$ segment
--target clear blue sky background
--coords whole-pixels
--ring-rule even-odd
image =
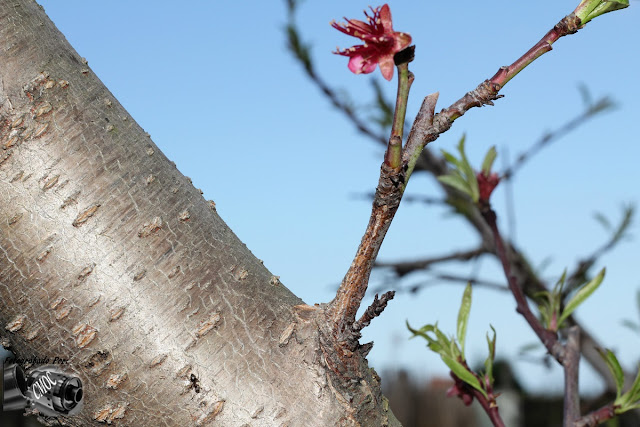
[[[89,65],[185,175],[215,201],[222,218],[280,280],[308,303],[329,301],[352,259],[369,217],[370,202],[352,196],[375,190],[383,150],[360,134],[326,101],[287,52],[282,29],[285,22],[285,1],[221,2],[39,0],[48,14]],[[620,108],[593,121],[535,157],[515,179],[516,240],[535,266],[552,257],[545,274],[551,281],[608,238],[592,216],[597,210],[617,221],[622,202],[638,201],[640,177],[638,45],[640,14],[637,1],[629,9],[598,18],[577,34],[560,40],[553,49],[509,83],[495,107],[471,110],[433,145],[451,150],[461,135],[467,132],[469,157],[478,165],[489,145],[497,145],[502,158],[506,146],[512,158],[535,141],[546,130],[554,129],[579,112],[583,104],[576,86],[584,83],[594,96],[611,95]],[[425,94],[440,91],[439,109],[446,106],[525,52],[551,27],[578,4],[578,0],[548,0],[532,2],[487,1],[431,2],[391,1],[395,29],[411,33],[418,53],[411,67],[416,76],[408,114],[413,118]],[[443,363],[418,340],[408,341],[405,319],[417,326],[438,321],[443,330],[453,332],[462,286],[446,284],[429,287],[417,295],[400,294],[366,332],[364,339],[376,341],[368,359],[378,369],[405,367],[422,376],[447,373]],[[637,221],[630,230],[637,236],[600,260],[608,269],[604,284],[576,315],[604,344],[618,351],[626,367],[632,368],[640,357],[640,336],[620,326],[621,318],[639,319],[633,302],[640,283],[638,272],[640,249]],[[347,59],[330,53],[337,46],[348,47],[356,41],[330,28],[331,19],[360,18],[367,3],[330,0],[303,2],[297,22],[313,45],[315,65],[329,83],[349,91],[356,104],[366,109],[371,100],[370,79],[379,78],[392,98],[396,82],[386,83],[377,71],[371,76],[355,76],[346,69]],[[379,260],[418,258],[473,247],[479,240],[468,226],[439,207],[403,203],[381,251]],[[467,347],[470,360],[480,362],[486,355],[485,333],[493,323],[498,332],[498,355],[515,359],[520,346],[536,339],[515,312],[511,295],[480,289],[475,292]],[[561,390],[560,370],[549,371],[528,362],[518,362],[518,374],[530,387]],[[429,177],[415,175],[407,194],[436,196],[440,194]],[[493,259],[480,263],[480,277],[502,281]],[[600,381],[586,369],[581,384],[585,391],[597,391]],[[505,225],[504,188],[497,190],[495,206]],[[463,275],[474,271],[471,264],[452,264],[446,270]],[[407,281],[421,280],[418,274]]]

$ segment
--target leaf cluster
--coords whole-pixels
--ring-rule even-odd
[[[606,13],[625,8],[629,6],[629,0],[583,0],[575,11],[576,15],[580,18],[582,26],[591,20]]]
[[[603,281],[606,269],[603,268],[593,279],[580,286],[567,302],[563,306],[562,302],[563,298],[563,289],[566,279],[566,270],[556,284],[552,291],[546,291],[536,294],[537,297],[541,297],[542,302],[538,307],[544,325],[547,329],[555,332],[562,327],[563,322],[598,288]]]
[[[463,135],[459,141],[457,147],[460,157],[459,159],[445,150],[441,150],[444,158],[453,166],[446,175],[437,176],[437,179],[441,182],[455,188],[470,197],[474,203],[478,202],[480,194],[477,177],[467,158],[465,151],[465,145],[466,135]],[[482,164],[482,172],[485,176],[489,176],[494,161],[497,155],[495,146],[492,146],[486,154]]]
[[[616,385],[616,399],[613,404],[615,412],[618,415],[631,410],[640,408],[640,369],[639,369],[634,381],[628,391],[622,394],[622,392],[624,385],[624,372],[618,360],[613,352],[610,349],[598,350],[606,363],[614,378]]]
[[[491,325],[493,334],[491,338],[487,335],[489,354],[484,363],[485,369],[484,374],[477,374],[469,368],[464,355],[466,333],[472,300],[472,287],[469,283],[464,291],[457,320],[456,338],[449,338],[438,328],[437,324],[428,324],[419,329],[413,329],[407,321],[407,328],[413,333],[413,337],[419,336],[427,340],[427,347],[434,352],[439,354],[444,363],[458,378],[478,391],[487,399],[491,399],[493,382],[493,364],[495,359],[496,331]]]

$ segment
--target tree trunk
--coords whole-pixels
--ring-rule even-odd
[[[344,378],[327,369],[321,341],[327,340],[323,309],[306,306],[274,277],[221,220],[214,208],[173,165],[113,97],[33,0],[0,1],[0,272],[0,338],[19,357],[60,357],[70,361],[61,368],[80,377],[84,385],[85,405],[79,415],[58,419],[62,425],[84,426],[103,423],[142,426],[180,425],[261,426],[380,425],[397,424],[379,390],[378,378],[360,354],[353,355],[360,369],[357,377]]]

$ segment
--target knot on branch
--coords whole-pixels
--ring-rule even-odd
[[[365,312],[360,319],[353,324],[353,328],[354,332],[360,335],[360,331],[369,325],[373,319],[381,314],[386,307],[388,302],[395,297],[395,291],[388,291],[379,298],[378,299],[378,294],[375,295],[374,300],[371,305],[367,308]]]
[[[494,105],[492,101],[504,97],[504,95],[497,94],[503,86],[491,80],[485,80],[473,91],[469,93],[477,104],[473,104],[472,106]]]
[[[377,187],[374,199],[374,206],[378,207],[383,206],[387,206],[392,209],[395,209],[400,203],[403,187],[405,183],[405,172],[402,170],[398,171],[383,163],[381,169],[380,179]]]
[[[504,97],[498,94],[503,85],[496,83],[496,77],[509,72],[508,68],[503,67],[499,71],[492,79],[486,80],[479,84],[477,88],[467,93],[459,100],[446,109],[442,110],[439,115],[446,117],[450,123],[463,115],[470,109],[474,107],[481,107],[485,105],[494,105],[492,101]]]
[[[561,37],[567,35],[576,33],[582,25],[581,19],[572,13],[565,17],[554,26],[554,31]]]

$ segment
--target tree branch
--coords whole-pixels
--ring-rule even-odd
[[[420,260],[399,262],[376,262],[374,266],[378,268],[392,268],[396,274],[401,277],[417,270],[423,270],[428,268],[434,264],[451,261],[467,261],[478,257],[487,253],[487,249],[482,246],[474,249],[463,251],[456,251],[449,254],[439,256]]]
[[[496,291],[509,292],[508,287],[500,283],[484,280],[471,276],[462,276],[445,273],[435,273],[431,272],[433,279],[412,284],[404,287],[396,288],[396,292],[405,292],[416,293],[422,288],[432,285],[442,284],[441,281],[446,281],[461,285],[465,285],[470,284],[474,287],[482,287]],[[385,282],[374,288],[374,292],[379,292],[389,288],[389,282]]]
[[[564,426],[570,427],[575,420],[579,418],[580,414],[579,387],[578,386],[579,382],[580,336],[580,330],[578,326],[573,326],[568,329],[568,335],[566,343],[564,347],[565,351],[564,370],[565,387],[564,392]]]
[[[482,214],[493,233],[495,241],[497,254],[501,262],[505,276],[508,282],[509,288],[514,296],[517,305],[516,311],[522,315],[548,351],[560,364],[564,364],[565,355],[565,351],[563,347],[559,342],[557,333],[551,331],[545,328],[537,317],[531,310],[525,295],[516,278],[511,272],[511,264],[507,255],[503,241],[497,226],[496,215],[487,203],[481,207]]]
[[[589,104],[585,110],[575,117],[571,119],[555,130],[545,133],[525,151],[519,154],[514,163],[503,171],[501,175],[502,180],[512,179],[515,174],[533,157],[552,143],[584,124],[590,119],[603,112],[609,110],[614,107],[613,102],[607,97],[602,97],[593,104]]]
[[[360,331],[369,325],[373,319],[381,314],[386,307],[389,300],[393,299],[395,295],[395,291],[388,291],[378,300],[378,294],[375,295],[373,303],[369,306],[359,320],[354,323],[353,329],[356,331]]]
[[[317,74],[310,59],[309,47],[300,40],[294,20],[294,8],[290,7],[287,31],[290,49],[303,65],[307,74],[331,102],[334,106],[344,113],[359,131],[381,144],[387,144],[387,139],[369,128],[363,120],[359,119],[351,107],[339,99],[335,92]],[[550,44],[563,35],[574,33],[576,29],[562,23],[568,21],[577,24],[574,16],[568,15],[537,44],[511,66],[501,68],[492,79],[479,86],[484,88],[489,81],[489,92],[498,90],[522,68],[529,64],[531,60],[550,50]],[[479,212],[468,199],[453,188],[440,184],[447,195],[448,200],[469,222],[478,232],[487,248],[493,251],[493,236]],[[510,250],[508,254],[512,268],[513,275],[517,277],[527,295],[534,298],[536,293],[547,289],[529,266],[524,257],[509,244]],[[481,91],[476,90],[469,93],[459,101],[437,115],[437,122],[442,133],[451,126],[450,122],[461,115],[469,108],[491,103],[491,99],[480,100],[477,94]],[[414,169],[427,171],[436,176],[447,174],[448,168],[444,159],[426,148],[414,153],[411,161]],[[581,344],[583,354],[605,381],[608,389],[615,390],[615,385],[604,362],[592,349],[599,345],[582,327],[583,337]],[[428,142],[436,139],[438,134],[427,124],[421,125],[417,119],[412,128],[417,130],[413,143],[425,147]],[[378,254],[376,250],[371,253]]]
[[[615,407],[613,404],[609,404],[593,412],[582,417],[574,422],[573,427],[595,427],[606,421],[615,417]]]

